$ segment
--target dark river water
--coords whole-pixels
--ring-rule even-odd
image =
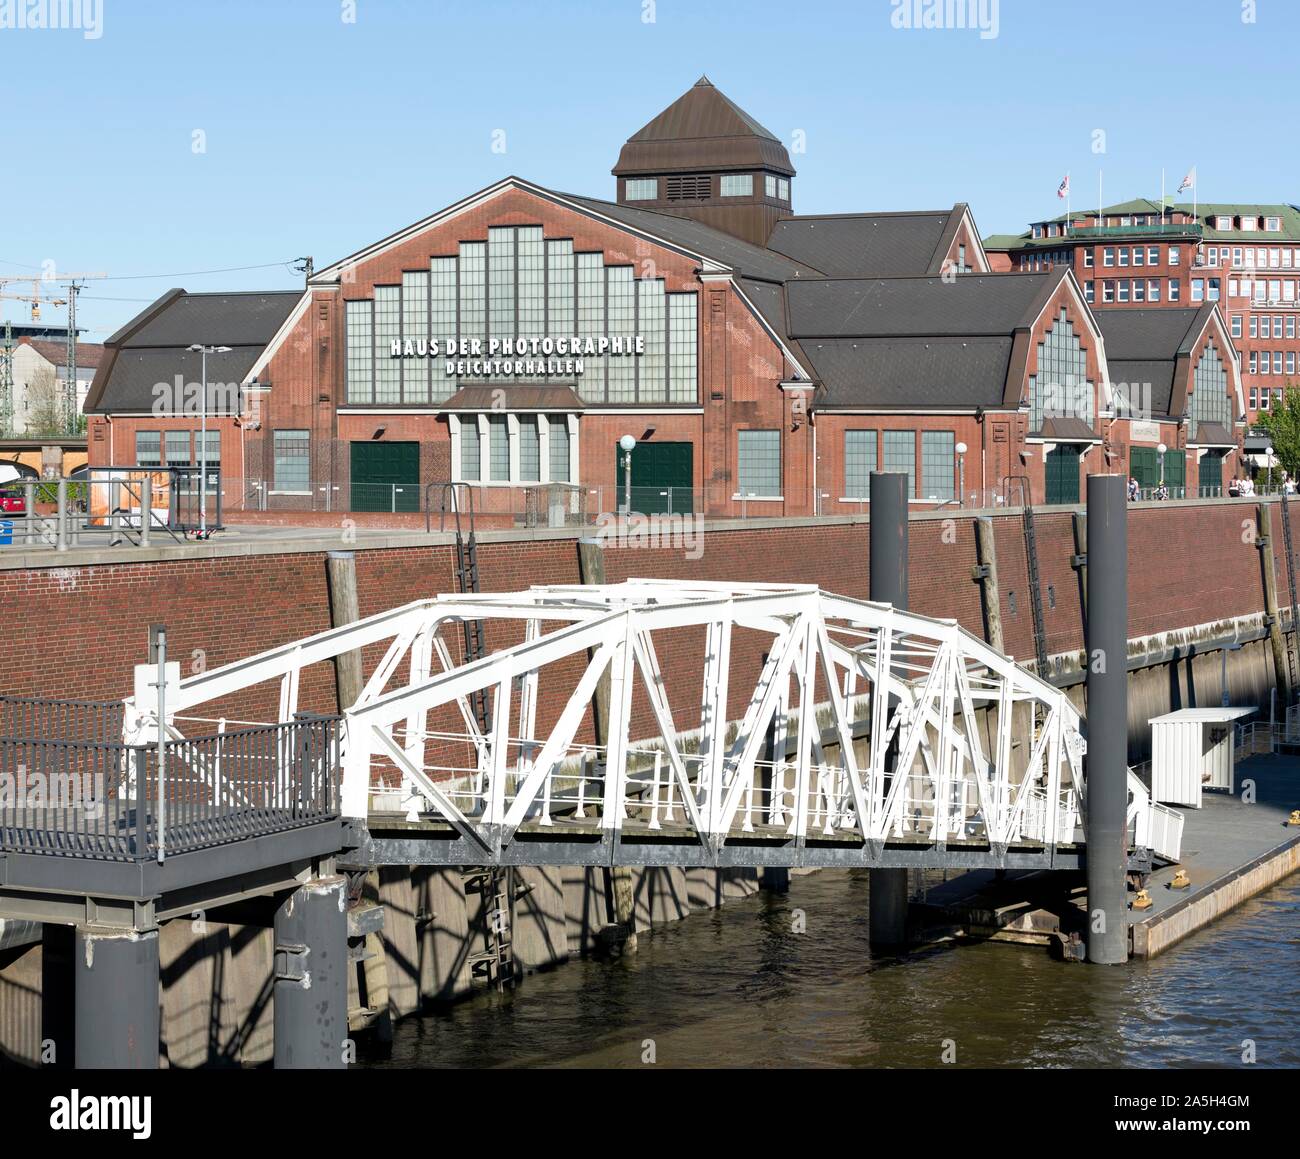
[[[1300,1066],[1300,1037],[1294,1026],[1300,995],[1300,877],[1283,883],[1149,963],[1102,967],[1056,963],[1043,948],[988,944],[936,948],[899,958],[873,956],[868,946],[866,873],[825,872],[793,879],[788,895],[759,895],[641,934],[639,952],[620,961],[578,960],[526,979],[513,995],[482,994],[441,1013],[406,1020],[397,1026],[390,1057],[368,1065],[407,1068],[524,1066],[639,1067],[650,1054],[659,1067],[729,1066],[929,1067],[947,1060],[966,1066],[1094,1067],[1241,1066],[1245,1040],[1252,1040],[1259,1066]]]

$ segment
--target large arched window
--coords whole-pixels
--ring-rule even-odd
[[[1227,371],[1212,338],[1207,344],[1194,369],[1192,388],[1187,407],[1189,426],[1189,439],[1196,441],[1200,424],[1205,423],[1231,427],[1231,410]]]
[[[1079,417],[1091,427],[1095,421],[1094,384],[1088,379],[1086,351],[1063,306],[1058,316],[1037,347],[1037,373],[1030,376],[1030,434],[1041,432],[1045,418]]]

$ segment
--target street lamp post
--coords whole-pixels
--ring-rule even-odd
[[[188,349],[193,352],[201,352],[201,433],[200,456],[200,522],[199,539],[208,539],[206,520],[206,473],[207,464],[206,451],[207,447],[206,432],[207,387],[206,374],[206,358],[209,353],[225,353],[232,349],[227,346],[206,346],[202,344],[193,344]]]
[[[1164,442],[1159,442],[1157,448],[1159,459],[1159,484],[1162,489],[1165,483],[1165,456],[1168,448]]]
[[[630,518],[631,508],[632,452],[636,445],[636,439],[630,435],[623,435],[619,441],[619,447],[623,451],[625,492],[624,513],[625,520]]]
[[[966,442],[957,442],[955,445],[955,451],[958,458],[959,488],[958,496],[959,502],[959,506],[964,506],[964,457],[968,449]]]

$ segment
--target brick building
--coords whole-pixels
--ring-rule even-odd
[[[234,348],[208,357],[209,374],[236,403],[209,425],[228,488],[226,501],[361,510],[415,509],[423,490],[448,481],[476,483],[480,510],[519,512],[522,499],[551,518],[613,509],[624,501],[619,439],[632,435],[632,508],[731,515],[836,513],[860,508],[873,468],[907,472],[917,505],[1020,498],[1076,501],[1084,474],[1110,466],[1130,420],[1115,417],[1103,340],[1078,278],[1067,269],[993,275],[967,205],[927,212],[803,216],[793,213],[794,168],[782,142],[703,79],[626,142],[615,165],[616,201],[566,194],[511,176],[313,273],[303,293],[193,296],[174,290],[113,337],[88,403],[92,463],[123,465],[195,454],[193,415],[158,407],[158,384],[194,375],[193,342]]]
[[[1280,401],[1284,388],[1297,381],[1300,262],[1300,212],[1288,204],[1169,204],[1162,210],[1158,202],[1140,199],[1107,207],[1036,222],[1022,235],[994,235],[984,240],[992,269],[1032,271],[1068,266],[1074,271],[1090,304],[1106,308],[1194,308],[1213,303],[1219,306],[1241,357],[1246,421],[1250,423]]]

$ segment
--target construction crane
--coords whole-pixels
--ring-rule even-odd
[[[68,310],[64,381],[61,416],[64,433],[77,434],[78,416],[76,369],[77,361],[76,300],[84,281],[108,277],[104,272],[64,273],[57,278],[0,277],[0,299],[25,301],[31,305],[31,321],[40,321],[40,305],[66,306]],[[4,369],[0,371],[0,426],[9,431],[13,420],[12,349],[7,344],[4,359]],[[67,293],[65,298],[40,293],[40,288],[55,280],[63,282]],[[32,294],[4,293],[6,284],[31,285]]]
[[[5,438],[14,434],[13,351],[12,324],[6,320],[4,342],[0,350],[0,430]],[[40,308],[42,304],[61,306],[66,304],[66,300],[36,292],[41,279],[0,277],[0,300],[12,300],[26,302],[30,307],[32,321],[40,321]],[[34,293],[28,294],[6,292],[6,286],[15,283],[32,285]]]

